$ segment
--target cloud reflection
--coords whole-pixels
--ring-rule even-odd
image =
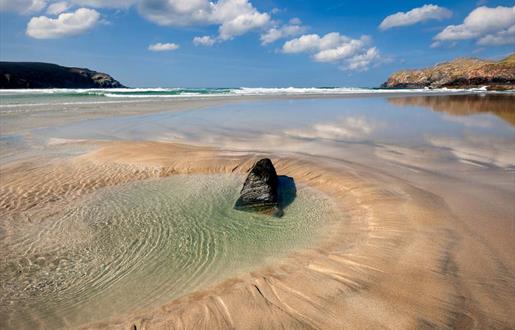
[[[286,136],[308,139],[346,140],[360,139],[369,136],[375,128],[375,125],[370,121],[362,117],[347,117],[336,123],[317,123],[312,126],[312,128],[303,130],[299,129],[290,129],[285,131]]]
[[[465,163],[471,163],[477,165],[483,165],[487,164],[505,168],[515,168],[515,150],[513,147],[513,139],[496,138],[487,136],[466,136],[461,139],[450,137],[431,137],[427,140],[434,146],[448,149],[451,153],[461,161]]]

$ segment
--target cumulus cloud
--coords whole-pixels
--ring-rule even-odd
[[[194,37],[193,40],[194,45],[199,46],[211,46],[215,44],[216,43],[216,39],[209,36],[204,36],[200,37]]]
[[[371,63],[381,61],[380,54],[376,47],[371,47],[366,52],[352,57],[348,59],[344,65],[343,69],[360,71],[367,70]]]
[[[462,24],[448,26],[434,37],[435,41],[435,45],[439,45],[441,42],[472,39],[476,39],[477,45],[498,45],[515,44],[515,6],[511,7],[506,7],[500,6],[493,8],[483,6],[475,9],[465,18]]]
[[[137,0],[73,0],[74,3],[78,5],[91,7],[98,8],[128,8],[137,2]]]
[[[488,34],[480,38],[477,42],[477,44],[482,46],[491,45],[495,46],[502,45],[515,44],[515,25],[514,25],[505,30],[498,31],[497,33],[492,34]]]
[[[320,51],[316,53],[313,57],[316,61],[321,62],[333,62],[338,61],[342,59],[348,58],[358,53],[364,49],[366,45],[370,42],[370,38],[368,36],[364,36],[359,39],[351,39],[343,36],[339,36],[340,40],[337,44],[331,44],[326,47],[322,47]],[[325,37],[320,40],[323,41]]]
[[[178,49],[181,47],[177,44],[173,43],[155,43],[157,44],[152,44],[148,46],[148,50],[156,52],[173,51]]]
[[[302,34],[306,31],[306,27],[302,26],[301,20],[297,18],[294,18],[289,21],[289,24],[286,24],[279,27],[274,27],[269,29],[264,33],[260,37],[262,45],[270,44],[280,39],[291,37]]]
[[[312,60],[319,62],[327,62],[340,63],[343,70],[366,70],[372,63],[380,61],[380,52],[374,47],[369,47],[371,41],[371,37],[365,35],[358,39],[353,39],[335,32],[331,32],[321,37],[317,34],[308,34],[285,42],[281,50],[285,53],[301,53],[305,52],[312,53]]]
[[[26,34],[31,37],[38,39],[50,39],[73,36],[84,33],[94,27],[99,21],[100,15],[96,10],[84,8],[78,8],[75,12],[69,13],[62,13],[55,19],[44,16],[34,17],[30,20],[27,26]]]
[[[440,20],[452,17],[452,12],[445,8],[435,5],[427,4],[421,7],[415,8],[407,12],[398,12],[386,17],[381,23],[379,27],[382,30],[386,30],[394,27],[407,26],[422,22],[429,20]]]
[[[73,4],[81,7],[104,8],[129,8],[140,0],[67,0],[68,4],[65,8],[66,1],[46,0],[0,0],[0,11],[10,11],[17,12],[21,14],[32,14],[40,12],[48,6],[47,13],[51,15],[57,15],[69,9]]]
[[[47,14],[52,15],[58,15],[64,12],[70,8],[70,4],[64,1],[59,2],[53,3],[47,7]]]
[[[211,17],[213,8],[208,1],[202,0],[142,0],[139,6],[140,13],[149,20],[160,25],[167,26],[184,26],[200,24],[211,24]]]
[[[301,37],[290,40],[284,43],[282,50],[285,53],[299,53],[316,50],[320,49],[321,37],[317,34],[311,34],[307,35],[302,35]],[[328,36],[333,34],[339,36],[339,34],[335,32],[328,34],[323,38],[329,37]]]
[[[41,11],[45,8],[47,4],[45,0],[0,0],[0,11],[10,11],[17,12],[23,14],[29,14]]]
[[[219,25],[219,34],[217,38],[220,41],[230,40],[235,37],[246,33],[255,29],[263,28],[270,23],[270,15],[259,11],[247,0],[220,0],[216,2],[210,2],[207,0],[142,0],[139,6],[140,13],[149,20],[163,26],[215,25]]]

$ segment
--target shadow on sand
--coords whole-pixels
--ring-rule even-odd
[[[279,207],[282,211],[288,206],[295,200],[297,191],[294,179],[291,177],[282,175],[278,177],[278,198]]]

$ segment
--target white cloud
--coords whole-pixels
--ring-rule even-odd
[[[440,20],[452,17],[452,12],[445,8],[436,5],[428,4],[421,7],[415,8],[407,12],[398,12],[392,15],[386,17],[381,23],[379,27],[382,30],[386,30],[394,27],[407,26],[422,22],[429,20]]]
[[[44,16],[34,17],[30,20],[27,26],[26,34],[31,37],[38,39],[50,39],[66,37],[82,34],[94,27],[99,21],[100,15],[96,10],[84,8],[78,8],[75,12],[69,13],[62,13],[55,19]]]
[[[505,30],[501,30],[494,34],[489,34],[480,38],[477,42],[478,45],[486,46],[487,45],[500,45],[515,44],[515,25],[512,25],[511,27]]]
[[[477,44],[482,45],[502,45],[515,43],[515,6],[511,7],[506,7],[500,6],[492,8],[482,6],[475,9],[465,18],[462,24],[456,25],[450,25],[434,37],[437,45],[445,41],[450,41],[472,39],[477,39]]]
[[[74,3],[81,6],[85,6],[97,8],[128,8],[137,2],[137,0],[73,0],[73,4]]]
[[[52,15],[58,15],[64,12],[70,8],[70,4],[64,1],[60,1],[62,2],[58,2],[50,4],[47,9],[47,14]]]
[[[328,47],[325,47],[318,52],[313,56],[314,60],[320,62],[335,62],[355,55],[364,49],[369,42],[370,42],[370,38],[368,36],[364,36],[359,39],[346,39],[342,38],[341,41],[336,44],[332,44]]]
[[[241,15],[223,22],[219,29],[219,37],[223,40],[229,40],[237,36],[242,35],[246,33],[251,30],[265,26],[269,22],[270,18],[269,14],[255,12]]]
[[[50,4],[47,13],[51,15],[57,15],[69,9],[73,4],[81,7],[104,8],[128,8],[138,2],[140,0],[68,0],[68,6],[65,7],[66,1],[46,0],[0,0],[0,11],[13,11],[22,14],[32,14],[40,12]]]
[[[372,64],[380,61],[380,52],[374,47],[369,47],[371,40],[369,36],[363,36],[359,39],[353,39],[335,32],[331,32],[321,37],[316,34],[305,35],[285,42],[281,50],[285,53],[301,53],[305,52],[312,53],[312,60],[319,62],[326,62],[339,63],[342,70],[366,70]]]
[[[193,41],[194,45],[199,46],[199,45],[206,46],[211,46],[215,44],[216,43],[216,39],[209,36],[204,36],[200,37],[194,37]]]
[[[139,6],[140,13],[149,20],[160,25],[167,26],[184,26],[200,24],[206,24],[210,23],[210,16],[212,11],[212,7],[207,0],[142,0]]]
[[[148,50],[156,52],[173,51],[178,49],[181,47],[177,44],[173,43],[157,43],[155,44],[149,45]]]
[[[311,34],[307,35],[302,35],[301,37],[290,40],[284,43],[282,50],[285,53],[298,53],[316,50],[320,48],[320,36],[316,34]]]
[[[370,48],[364,53],[354,56],[347,60],[342,69],[347,70],[364,71],[366,70],[375,63],[379,63],[383,61],[382,60],[379,51],[374,47]]]
[[[23,14],[29,14],[41,11],[45,8],[47,4],[45,0],[0,0],[0,11],[10,11],[17,12]]]
[[[294,18],[289,21],[289,23],[279,27],[275,27],[271,28],[261,35],[260,40],[261,38],[262,45],[265,45],[287,37],[290,37],[302,34],[306,31],[306,27],[302,26],[302,22],[298,18]]]
[[[229,40],[235,37],[246,33],[252,30],[266,27],[270,22],[270,14],[260,12],[247,0],[220,0],[216,2],[210,2],[207,0],[142,0],[139,6],[140,13],[149,20],[160,25],[169,26],[212,25],[219,25],[219,36],[216,38],[221,41]]]

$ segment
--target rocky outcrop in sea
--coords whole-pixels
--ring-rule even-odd
[[[381,87],[386,88],[423,88],[427,87],[432,88],[474,88],[486,86],[489,90],[500,90],[515,89],[515,53],[502,60],[498,61],[483,60],[472,58],[460,58],[449,62],[441,63],[429,68],[414,70],[405,70],[394,73],[389,78]]]
[[[34,62],[0,62],[0,89],[22,89],[45,88],[125,88],[122,84],[107,74],[83,68],[65,67],[54,64]]]

